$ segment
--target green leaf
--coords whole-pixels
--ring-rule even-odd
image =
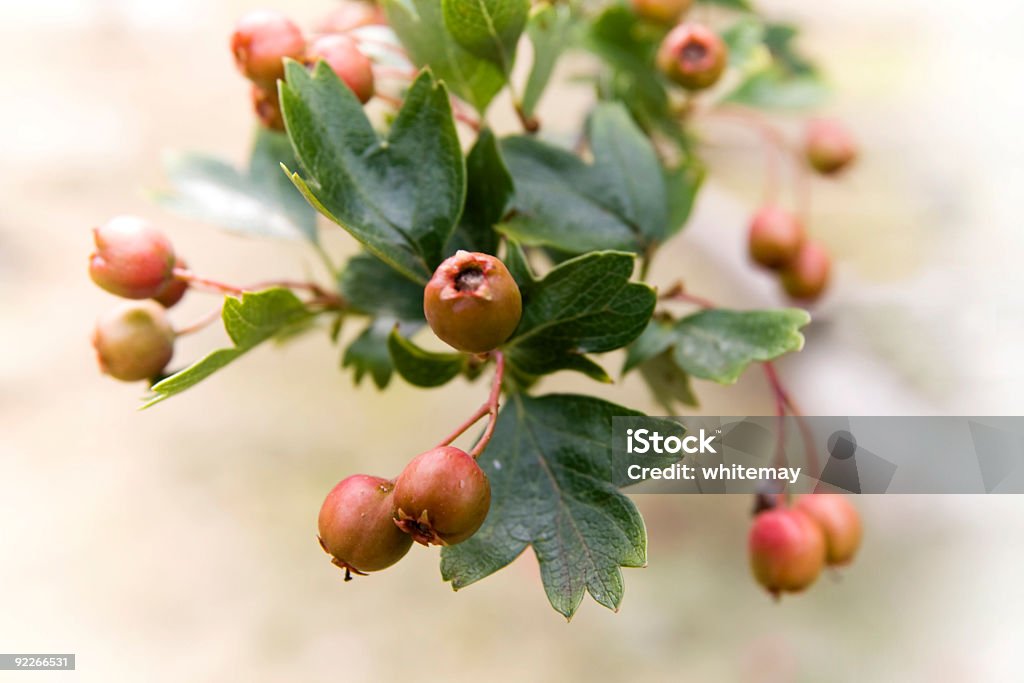
[[[692,388],[689,375],[679,367],[671,351],[666,351],[640,364],[638,369],[654,398],[663,408],[667,414],[674,414],[679,404],[691,407],[698,407],[698,400]]]
[[[721,309],[709,309],[684,318],[675,325],[676,342],[674,348],[674,358],[680,367],[693,376],[726,384],[734,383],[751,362],[771,360],[785,353],[799,350],[803,347],[804,337],[798,330],[811,320],[808,312],[798,309],[785,309],[762,311],[736,311]]]
[[[279,287],[258,292],[242,294],[241,298],[225,297],[222,314],[225,329],[234,347],[216,350],[192,365],[164,379],[152,387],[153,397],[148,399],[143,408],[149,407],[192,387],[263,342],[279,334],[291,326],[300,325],[313,315],[291,291]]]
[[[624,375],[649,360],[669,349],[675,344],[676,338],[671,320],[651,319],[643,331],[627,348],[626,358],[621,372]]]
[[[612,485],[611,433],[613,416],[640,416],[634,411],[593,398],[573,395],[552,395],[536,398],[515,393],[500,414],[492,440],[478,461],[491,482],[492,502],[486,522],[474,536],[462,543],[441,549],[441,575],[458,590],[505,567],[531,545],[537,557],[545,591],[553,608],[570,619],[587,591],[600,604],[616,610],[622,601],[624,585],[620,567],[643,567],[646,563],[646,533],[642,518],[630,500]],[[664,433],[677,434],[681,426],[665,421]]]
[[[777,68],[773,67],[752,75],[738,86],[724,101],[752,107],[771,109],[802,109],[814,107],[824,100],[828,92],[823,82],[816,76],[798,76],[794,77],[787,75]]]
[[[281,99],[288,132],[306,175],[290,174],[293,182],[319,211],[346,229],[373,254],[415,282],[424,284],[444,255],[444,248],[460,216],[465,196],[465,168],[446,89],[426,71],[413,83],[387,137],[380,140],[354,94],[324,62],[319,62],[312,74],[303,65],[291,61],[286,65],[287,84],[281,84]]]
[[[678,233],[688,222],[699,191],[703,184],[706,173],[705,165],[693,157],[688,157],[676,167],[664,169],[665,184],[668,202],[668,237]]]
[[[382,0],[389,24],[414,62],[421,67],[429,66],[439,79],[443,80],[454,93],[471,104],[482,114],[493,98],[506,83],[505,75],[499,67],[493,63],[475,56],[457,43],[447,28],[443,17],[441,0]]]
[[[738,11],[747,12],[752,12],[755,10],[749,0],[697,0],[704,4],[714,5]]]
[[[354,384],[359,385],[368,373],[377,387],[383,390],[389,384],[393,371],[393,366],[388,348],[388,339],[397,322],[395,319],[383,317],[374,319],[360,335],[349,345],[344,354],[342,362],[342,368],[352,367],[354,372]]]
[[[465,368],[467,355],[455,353],[441,353],[429,352],[420,348],[404,337],[395,328],[388,337],[388,349],[395,369],[403,379],[415,386],[428,388],[440,386],[455,378]]]
[[[371,254],[361,253],[351,258],[340,275],[338,283],[340,291],[347,301],[351,310],[375,316],[394,318],[403,321],[418,323],[424,323],[423,304],[423,287],[404,278],[396,277],[392,268]]]
[[[526,29],[527,35],[533,46],[533,62],[522,96],[521,107],[526,117],[532,117],[554,71],[555,66],[562,52],[571,44],[570,29],[572,25],[572,14],[568,5],[559,3],[555,5],[544,3],[536,6],[530,15]]]
[[[505,345],[508,361],[524,373],[538,375],[565,369],[580,371],[600,381],[610,381],[605,372],[583,354],[611,351],[626,345],[642,333],[652,314],[656,301],[655,291],[644,284],[630,282],[635,255],[619,252],[595,252],[566,261],[553,269],[533,286],[524,305],[522,319],[514,337]]]
[[[475,56],[493,63],[506,75],[510,73],[514,62],[517,43],[526,24],[530,6],[529,0],[441,0],[443,17],[446,27],[459,45]]]
[[[751,63],[755,63],[761,59],[766,59],[771,56],[764,44],[765,26],[758,18],[751,16],[742,18],[724,30],[721,36],[728,48],[729,65],[745,72]]]
[[[460,229],[469,250],[495,254],[498,246],[498,236],[494,228],[502,219],[514,191],[513,180],[503,159],[494,134],[488,129],[483,129],[467,158],[467,196]]]
[[[155,193],[157,201],[168,209],[185,216],[213,224],[231,231],[248,235],[282,238],[317,240],[316,212],[280,171],[280,164],[295,165],[295,156],[286,135],[261,128],[256,133],[248,170],[240,170],[221,160],[198,154],[173,154],[165,159],[165,168],[171,187],[168,191]]]

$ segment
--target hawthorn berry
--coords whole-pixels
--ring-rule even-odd
[[[89,270],[92,280],[102,288],[118,296],[133,299],[145,299],[157,296],[172,282],[175,257],[172,245],[163,233],[154,228],[144,219],[131,216],[119,216],[93,230],[95,250],[90,257]]]
[[[284,15],[278,12],[269,10],[258,10],[247,13],[240,19],[231,38],[231,48],[238,70],[248,79],[265,86],[271,86],[277,80],[284,77],[284,58],[301,59],[305,51],[306,40],[298,26]]]
[[[750,226],[748,243],[750,256],[757,263],[768,268],[780,268],[795,258],[805,237],[804,229],[799,219],[791,213],[777,207],[769,205],[758,210],[754,216]]]
[[[518,287],[505,265],[496,257],[481,253],[461,250],[441,263],[426,286],[424,294],[424,314],[431,328],[439,338],[458,350],[476,353],[484,353],[497,347],[510,337],[519,323],[522,313],[521,295]]]
[[[712,30],[702,25],[694,23],[684,23],[673,28],[664,39],[657,53],[656,62],[660,70],[671,80],[689,90],[702,90],[714,85],[720,78],[727,64],[728,48],[722,39]]]
[[[782,592],[798,592],[808,587],[816,580],[824,565],[826,556],[826,543],[823,531],[812,519],[797,509],[775,508],[758,514],[754,519],[748,540],[751,568],[757,582],[776,597]]]
[[[836,121],[820,119],[810,121],[806,127],[804,143],[805,154],[808,162],[816,171],[824,175],[833,175],[847,167],[857,158],[857,146],[853,137],[846,128]]]
[[[319,540],[322,548],[332,556],[335,565],[348,571],[360,574],[382,570],[394,564],[406,555],[412,544],[412,539],[396,527],[392,519],[394,482],[379,477],[357,474],[348,477],[336,485],[327,496],[320,510],[318,521]]]
[[[826,560],[828,565],[837,566],[849,563],[853,558],[859,548],[862,536],[862,528],[859,514],[845,496],[835,494],[807,494],[797,500],[795,507],[816,522],[823,530],[827,549]]]
[[[285,125],[277,88],[273,85],[267,87],[254,83],[251,89],[251,99],[254,112],[261,125],[268,129],[281,132],[285,130]]]
[[[328,34],[315,39],[308,48],[307,63],[312,65],[318,60],[324,60],[338,76],[356,95],[364,105],[374,94],[374,77],[370,60],[358,48],[350,37],[338,34]]]
[[[691,8],[694,0],[632,0],[631,4],[635,13],[642,18],[654,22],[668,25],[673,24]]]
[[[471,537],[483,523],[490,508],[490,484],[485,474],[470,455],[455,447],[441,446],[416,456],[405,468],[396,480],[394,494],[395,524],[420,544],[454,545]]]
[[[345,33],[354,29],[372,25],[387,25],[386,17],[382,9],[372,2],[354,1],[343,3],[323,18],[318,27],[320,33]]]
[[[781,271],[781,281],[784,289],[788,295],[796,299],[809,300],[817,299],[824,291],[828,283],[831,266],[831,259],[824,246],[814,240],[805,240],[793,260],[786,264]]]
[[[163,288],[159,295],[152,298],[166,308],[170,308],[177,304],[184,296],[190,286],[187,281],[175,278]],[[173,268],[187,270],[188,268],[187,264],[183,259],[177,258]]]
[[[163,306],[153,301],[123,301],[98,319],[92,339],[101,371],[121,381],[140,381],[154,378],[166,367],[173,355],[175,334]]]

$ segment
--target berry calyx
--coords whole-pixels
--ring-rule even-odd
[[[394,492],[395,525],[421,544],[455,545],[471,537],[483,523],[490,508],[490,486],[487,477],[472,457],[460,449],[449,446],[441,446],[416,456],[405,468],[396,480]]]
[[[748,543],[751,568],[756,581],[777,598],[781,592],[799,592],[814,583],[824,566],[826,554],[826,546],[824,534],[820,527],[800,510],[777,508],[758,514],[754,519],[750,532]]]
[[[163,289],[158,296],[152,298],[166,308],[170,308],[177,304],[184,296],[189,288],[189,283],[184,280],[173,278]],[[175,261],[174,269],[188,270],[187,264],[183,259],[177,258]]]
[[[654,22],[668,25],[676,23],[692,6],[694,0],[632,0],[631,4],[635,13],[642,18]]]
[[[781,271],[781,281],[784,289],[788,295],[796,299],[813,300],[821,296],[828,284],[831,267],[831,259],[825,247],[814,240],[806,240],[801,246],[795,257]]]
[[[318,26],[318,30],[322,33],[345,33],[354,29],[372,25],[387,25],[386,17],[381,7],[371,2],[344,2],[341,6],[333,10],[325,16]]]
[[[833,175],[847,167],[856,159],[857,153],[856,141],[846,128],[836,121],[819,119],[809,122],[805,131],[804,148],[808,163],[818,172],[824,175]]]
[[[374,96],[374,79],[371,62],[359,49],[350,37],[338,34],[329,34],[317,38],[309,47],[306,63],[313,65],[318,60],[324,60],[338,76],[356,95],[360,102],[365,103]]]
[[[273,85],[267,87],[253,83],[250,93],[254,113],[262,126],[268,129],[280,132],[285,130],[285,125],[277,88]]]
[[[231,38],[231,48],[238,70],[247,78],[266,87],[272,86],[276,80],[284,77],[284,58],[301,59],[305,51],[306,41],[299,27],[284,15],[278,12],[267,10],[258,10],[247,13],[240,19]]]
[[[332,563],[346,571],[346,581],[350,573],[363,574],[384,569],[394,564],[406,555],[412,544],[412,539],[396,527],[392,519],[394,482],[379,477],[357,474],[348,477],[340,482],[330,491],[321,508],[318,520],[319,540],[322,548],[332,556]]]
[[[505,265],[496,257],[481,253],[461,251],[441,263],[426,286],[424,294],[424,314],[431,328],[439,338],[458,350],[476,353],[484,353],[496,348],[510,337],[519,323],[522,313],[521,295],[518,287]]]
[[[862,527],[859,514],[846,497],[836,494],[810,494],[800,497],[794,506],[816,522],[823,530],[827,548],[826,559],[828,566],[838,566],[849,563],[855,555],[860,545],[862,537]]]
[[[795,258],[805,237],[804,229],[798,218],[792,214],[775,206],[764,206],[754,216],[750,226],[748,243],[750,256],[757,263],[768,268],[780,268]]]
[[[688,90],[699,90],[708,88],[718,81],[727,65],[728,49],[723,40],[712,30],[702,25],[693,23],[685,23],[677,26],[665,37],[657,53],[656,62],[660,70],[671,80]]]
[[[121,303],[99,318],[94,331],[92,341],[101,371],[119,380],[126,381],[148,380],[158,376],[170,361],[173,355],[175,334],[163,306],[153,301],[135,301]]]
[[[131,216],[120,216],[93,230],[95,251],[90,257],[89,270],[92,280],[102,288],[118,296],[133,299],[145,299],[158,296],[173,279],[173,270],[175,259],[172,245],[163,233],[155,229],[144,219]]]

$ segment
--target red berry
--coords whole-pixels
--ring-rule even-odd
[[[847,167],[857,158],[857,145],[851,134],[838,122],[826,120],[814,120],[808,123],[805,134],[805,154],[810,165],[821,174],[830,175],[837,173]]]
[[[366,103],[374,95],[374,79],[371,62],[358,48],[353,40],[348,36],[336,34],[328,34],[318,38],[310,45],[306,62],[312,65],[322,58],[339,77],[356,95],[361,103]]]
[[[345,33],[357,28],[373,25],[387,25],[386,17],[382,9],[377,5],[370,2],[344,2],[341,6],[330,12],[320,23],[318,28],[321,33]]]
[[[824,291],[828,284],[831,265],[831,260],[825,248],[819,243],[812,240],[806,240],[800,248],[795,258],[784,267],[781,272],[781,279],[784,289],[788,295],[796,299],[809,300],[817,299]]]
[[[703,25],[692,23],[685,23],[677,26],[668,33],[661,45],[657,54],[656,61],[659,68],[667,77],[688,90],[701,90],[714,85],[719,79],[727,65],[728,49],[724,42],[716,33]]]
[[[522,302],[519,289],[505,265],[496,257],[485,254],[461,250],[441,263],[426,286],[424,294],[424,312],[429,325],[438,337],[456,349],[476,353],[484,353],[497,347],[510,337],[519,323],[522,313]]]
[[[396,480],[394,494],[395,524],[421,544],[453,545],[466,540],[478,530],[486,518],[490,505],[490,486],[487,478],[474,459],[465,452],[455,447],[442,446],[418,455],[405,468]]]
[[[163,307],[152,301],[123,302],[100,317],[96,325],[92,340],[100,368],[104,373],[123,381],[138,381],[153,379],[166,367],[173,355],[175,334]]]
[[[860,545],[862,537],[862,528],[859,514],[846,497],[836,494],[809,494],[798,499],[795,508],[803,512],[820,526],[824,533],[827,549],[827,563],[832,566],[847,564],[852,560]]]
[[[631,4],[635,13],[639,16],[650,21],[663,24],[674,24],[688,11],[693,4],[693,0],[632,0]]]
[[[305,50],[305,39],[299,27],[281,13],[268,10],[257,10],[244,15],[239,21],[231,38],[231,47],[238,70],[248,79],[268,86],[284,76],[283,58],[301,59]]]
[[[89,272],[94,282],[105,290],[122,297],[133,299],[145,299],[158,296],[173,279],[173,270],[175,259],[172,245],[166,237],[143,219],[130,216],[120,216],[93,230],[96,250],[90,257]]]
[[[320,545],[333,557],[332,562],[339,567],[360,574],[382,570],[394,564],[407,554],[413,540],[395,526],[392,515],[394,483],[379,477],[358,474],[348,477],[336,485],[326,497],[319,514],[318,524]]]
[[[276,84],[266,87],[253,83],[251,90],[251,99],[254,112],[261,125],[268,129],[280,132],[286,130]]]
[[[777,508],[759,514],[754,518],[749,537],[749,551],[752,570],[756,581],[776,597],[782,592],[799,592],[812,584],[817,578],[825,564],[826,548],[824,535],[820,527],[801,511],[790,509]]]
[[[177,304],[184,296],[189,287],[189,283],[184,280],[174,278],[164,288],[159,295],[152,298],[166,308],[170,308]],[[188,270],[187,263],[182,259],[176,258],[174,269]]]
[[[805,237],[804,229],[799,219],[790,213],[774,206],[764,206],[756,213],[751,223],[749,234],[749,250],[751,258],[759,264],[768,268],[778,268],[793,260],[796,256]]]

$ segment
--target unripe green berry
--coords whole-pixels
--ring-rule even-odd
[[[277,88],[273,85],[266,87],[254,83],[251,88],[250,95],[254,113],[262,126],[268,129],[280,132],[285,130],[285,125]]]
[[[330,491],[321,508],[318,519],[319,541],[324,550],[333,556],[332,562],[338,567],[360,574],[382,570],[394,564],[406,555],[412,544],[412,539],[396,527],[393,518],[393,482],[374,476],[358,474],[345,478]]]
[[[787,264],[780,272],[782,285],[787,294],[795,299],[799,299],[808,301],[816,299],[821,296],[828,284],[831,267],[831,260],[825,248],[818,242],[811,240],[805,240],[794,259]]]
[[[152,298],[166,308],[170,308],[177,304],[184,296],[189,288],[189,283],[185,280],[174,278],[164,288],[159,295]],[[174,269],[188,270],[187,263],[182,259],[176,258]]]
[[[266,87],[272,86],[276,80],[284,77],[284,58],[301,59],[305,51],[306,41],[298,26],[281,13],[269,10],[256,10],[244,15],[239,21],[231,38],[231,48],[238,70],[247,78]]]
[[[751,568],[756,581],[776,597],[782,592],[798,592],[810,586],[817,578],[825,564],[826,548],[824,534],[819,526],[802,512],[792,509],[777,508],[760,513],[754,518],[749,537],[749,549]]]
[[[757,263],[768,268],[780,268],[795,258],[805,238],[805,234],[802,224],[795,215],[771,205],[760,208],[754,216],[750,226],[748,245],[751,258]]]
[[[650,21],[668,25],[676,23],[692,6],[694,0],[630,0],[634,11],[639,16]]]
[[[712,86],[718,81],[725,69],[728,59],[728,48],[722,39],[712,30],[702,25],[693,23],[683,23],[672,29],[664,39],[656,56],[656,62],[660,70],[671,80],[689,90],[701,90]]]
[[[518,287],[505,265],[496,257],[485,254],[461,250],[441,263],[426,286],[424,294],[424,314],[431,328],[439,338],[458,350],[476,353],[484,353],[497,347],[510,337],[519,323],[522,313],[521,295]]]
[[[804,148],[807,161],[815,170],[824,175],[836,174],[851,164],[857,157],[857,144],[847,129],[836,121],[824,120],[813,120],[807,124],[805,135]]]
[[[485,520],[490,506],[490,486],[487,477],[470,455],[456,447],[442,446],[418,455],[405,468],[396,480],[394,492],[395,524],[421,544],[453,545],[466,540],[478,530]]]
[[[98,319],[92,339],[100,368],[104,373],[123,381],[139,381],[153,379],[167,366],[173,355],[175,334],[163,307],[154,301],[133,301],[120,303]]]
[[[325,16],[318,26],[318,30],[322,33],[343,33],[366,26],[387,24],[386,17],[381,7],[371,2],[350,2],[346,1]]]
[[[836,494],[809,494],[799,498],[795,506],[818,524],[824,532],[827,550],[826,560],[828,565],[837,566],[849,563],[855,555],[860,545],[862,537],[862,527],[859,514],[846,497]]]
[[[307,61],[311,66],[318,60],[324,60],[338,76],[356,95],[360,102],[365,103],[374,96],[374,78],[371,61],[358,48],[353,40],[348,35],[330,34],[318,38],[309,45]]]
[[[109,221],[102,226],[94,229],[95,252],[90,256],[89,273],[94,282],[102,288],[118,296],[133,299],[145,299],[158,296],[173,279],[173,270],[175,259],[172,245],[166,237],[143,219],[131,216],[120,216]]]

